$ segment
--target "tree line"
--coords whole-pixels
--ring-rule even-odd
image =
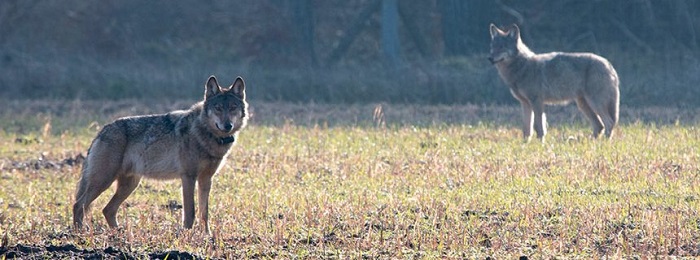
[[[376,101],[447,103],[499,103],[512,101],[497,80],[489,79],[495,74],[484,60],[489,48],[488,24],[518,24],[522,30],[524,41],[537,52],[554,51],[591,51],[610,58],[621,73],[624,104],[653,104],[660,94],[697,92],[693,86],[700,81],[698,55],[700,51],[698,35],[700,2],[683,0],[656,1],[652,0],[613,1],[563,0],[428,0],[287,0],[233,1],[216,0],[148,1],[126,0],[118,2],[14,0],[0,1],[0,65],[6,68],[0,75],[1,94],[9,97],[21,95],[27,86],[42,90],[31,96],[75,97],[58,93],[62,91],[95,98],[126,97],[151,94],[140,87],[146,76],[142,71],[170,69],[162,78],[170,78],[180,70],[203,70],[192,75],[179,75],[192,83],[208,71],[224,70],[223,65],[206,67],[215,62],[257,76],[263,84],[259,98],[276,100],[337,102]],[[46,82],[34,78],[53,74],[60,80]],[[397,88],[411,88],[411,96],[394,93]],[[396,74],[411,76],[403,80],[395,80]],[[80,64],[100,64],[86,69]],[[625,91],[631,99],[624,100]],[[697,103],[689,99],[682,103]]]

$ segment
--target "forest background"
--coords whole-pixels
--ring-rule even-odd
[[[700,2],[683,0],[654,1],[650,0],[611,1],[563,0],[498,1],[424,0],[353,0],[167,1],[79,1],[6,0],[0,3],[0,97],[8,99],[122,99],[126,98],[171,99],[199,99],[205,79],[213,73],[226,83],[241,74],[247,81],[251,100],[328,103],[368,103],[377,102],[427,104],[516,104],[487,58],[490,40],[488,26],[491,22],[501,26],[517,23],[522,29],[524,41],[536,52],[562,51],[598,53],[611,61],[621,77],[621,104],[633,107],[649,106],[696,107],[700,104],[700,38]]]

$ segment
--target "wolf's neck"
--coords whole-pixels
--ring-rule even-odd
[[[531,71],[532,66],[528,65],[531,61],[531,57],[535,54],[530,51],[528,54],[520,53],[508,62],[501,62],[496,64],[498,69],[499,73],[505,82],[512,88],[517,88],[514,83],[520,78]]]
[[[528,48],[520,39],[518,39],[517,48],[519,55],[521,55],[525,57],[530,57],[535,55],[535,53]]]

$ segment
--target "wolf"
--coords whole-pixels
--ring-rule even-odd
[[[544,104],[565,104],[574,99],[579,109],[591,123],[593,127],[592,137],[597,138],[605,129],[605,136],[611,138],[619,116],[619,79],[617,73],[610,62],[603,57],[590,53],[571,53],[555,52],[539,54],[535,54],[521,41],[519,26],[512,24],[508,30],[503,30],[490,23],[491,44],[489,60],[494,64],[502,80],[509,86],[511,93],[521,104],[523,116],[523,136],[529,142],[533,126],[538,138],[543,141],[546,133],[546,119],[544,111]]]
[[[236,78],[232,85],[227,88],[222,88],[214,76],[210,76],[205,85],[204,99],[187,110],[178,110],[163,114],[124,117],[104,126],[92,142],[83,165],[73,207],[73,225],[78,229],[83,226],[83,218],[91,203],[115,181],[117,182],[116,192],[102,211],[110,228],[118,227],[116,216],[119,206],[137,187],[142,177],[161,180],[180,179],[182,183],[183,215],[183,226],[188,229],[192,228],[195,217],[194,194],[196,182],[198,186],[198,204],[200,220],[204,230],[209,234],[208,215],[209,195],[213,177],[223,164],[240,131],[246,126],[249,117],[245,91],[245,83],[241,77]]]

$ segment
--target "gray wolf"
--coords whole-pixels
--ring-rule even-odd
[[[200,221],[204,229],[209,233],[208,216],[208,200],[213,177],[222,165],[237,137],[240,130],[247,125],[248,115],[244,80],[239,76],[229,88],[221,88],[215,77],[211,76],[205,84],[204,100],[195,104],[187,110],[180,110],[162,114],[124,117],[104,126],[90,146],[82,171],[76,194],[76,200],[73,206],[73,223],[76,228],[83,227],[83,218],[91,203],[116,180],[117,186],[115,193],[102,212],[111,228],[118,227],[116,216],[119,206],[137,187],[142,177],[161,180],[182,179],[183,214],[183,226],[188,229],[193,226],[195,216],[194,195],[196,182],[198,186],[198,204]]]
[[[602,57],[591,53],[569,53],[555,52],[539,54],[535,54],[522,42],[519,27],[513,23],[507,31],[490,24],[491,46],[489,59],[495,66],[500,76],[509,87],[512,95],[521,103],[523,114],[523,134],[526,140],[530,140],[533,125],[538,138],[543,140],[546,133],[546,119],[544,111],[544,104],[564,104],[573,100],[593,126],[593,137],[597,138],[605,129],[605,135],[610,138],[618,121],[619,109],[619,78],[611,63]]]

